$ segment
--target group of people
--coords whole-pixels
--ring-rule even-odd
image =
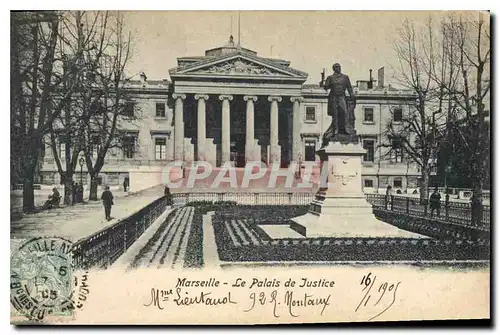
[[[58,192],[57,188],[54,187],[52,191],[54,192],[48,197],[48,198],[42,207],[44,209],[52,209],[58,207],[60,202],[61,197],[59,192]]]
[[[52,194],[48,196],[48,198],[42,207],[42,209],[51,209],[56,208],[60,205],[61,196],[57,188],[55,186],[52,190]],[[72,203],[82,203],[83,201],[83,196],[84,190],[82,185],[74,182],[72,184]]]

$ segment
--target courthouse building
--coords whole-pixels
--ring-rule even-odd
[[[205,51],[205,56],[184,56],[177,59],[177,67],[170,70],[170,80],[153,81],[144,77],[139,81],[130,81],[126,84],[135,99],[128,109],[136,118],[132,121],[123,118],[120,126],[122,133],[122,149],[113,149],[109,152],[99,178],[99,183],[122,187],[125,178],[133,178],[131,172],[156,173],[171,160],[193,161],[203,160],[219,167],[228,162],[237,168],[244,167],[247,161],[260,161],[266,164],[277,162],[285,169],[291,162],[316,161],[322,135],[332,120],[327,114],[327,92],[316,84],[305,84],[309,74],[293,68],[287,60],[262,57],[254,51],[235,45],[231,37],[229,42],[224,46]],[[383,133],[390,118],[396,123],[406,114],[415,98],[412,92],[395,89],[384,82],[383,67],[378,72],[377,80],[372,79],[371,72],[368,80],[359,80],[352,84],[357,97],[356,116],[356,130],[366,151],[363,164],[363,186],[366,192],[384,188],[389,185],[404,192],[417,187],[419,173],[415,164],[408,162],[394,140],[392,151],[378,146],[382,143],[390,143]],[[46,148],[41,176],[45,184],[57,183],[59,179],[50,148]],[[84,168],[84,184],[88,182]],[[78,170],[74,179],[79,180]]]

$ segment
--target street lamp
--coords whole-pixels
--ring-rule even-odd
[[[83,166],[85,162],[84,157],[81,157],[79,161],[80,169],[81,167],[80,176],[80,183],[83,188]]]

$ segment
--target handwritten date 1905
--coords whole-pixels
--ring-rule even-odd
[[[396,294],[400,284],[400,281],[396,282],[381,281],[377,282],[377,276],[372,276],[371,272],[363,276],[360,285],[364,288],[360,291],[365,292],[355,310],[357,312],[362,308],[376,308],[381,302],[380,306],[385,306],[385,308],[382,307],[380,311],[368,320],[370,321],[378,317],[391,308],[396,300]],[[375,290],[373,293],[372,289],[375,285]],[[387,297],[387,300],[382,298]],[[373,295],[374,297],[370,302]]]

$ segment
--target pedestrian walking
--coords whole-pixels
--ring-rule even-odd
[[[386,197],[385,204],[386,210],[392,209],[392,186],[390,185],[388,185],[386,191]]]
[[[165,185],[164,192],[165,197],[166,195],[167,205],[169,206],[173,204],[173,202],[172,195],[168,186],[169,185]]]
[[[438,218],[440,215],[440,202],[441,196],[439,192],[437,187],[435,187],[433,192],[430,197],[430,201],[431,217],[433,216],[435,210],[437,213]]]
[[[102,199],[105,211],[105,214],[106,220],[110,221],[111,219],[111,208],[114,203],[113,200],[113,195],[109,189],[109,186],[106,186],[105,190],[102,194],[101,199]]]
[[[124,192],[127,192],[128,186],[128,178],[124,178],[123,185]]]

